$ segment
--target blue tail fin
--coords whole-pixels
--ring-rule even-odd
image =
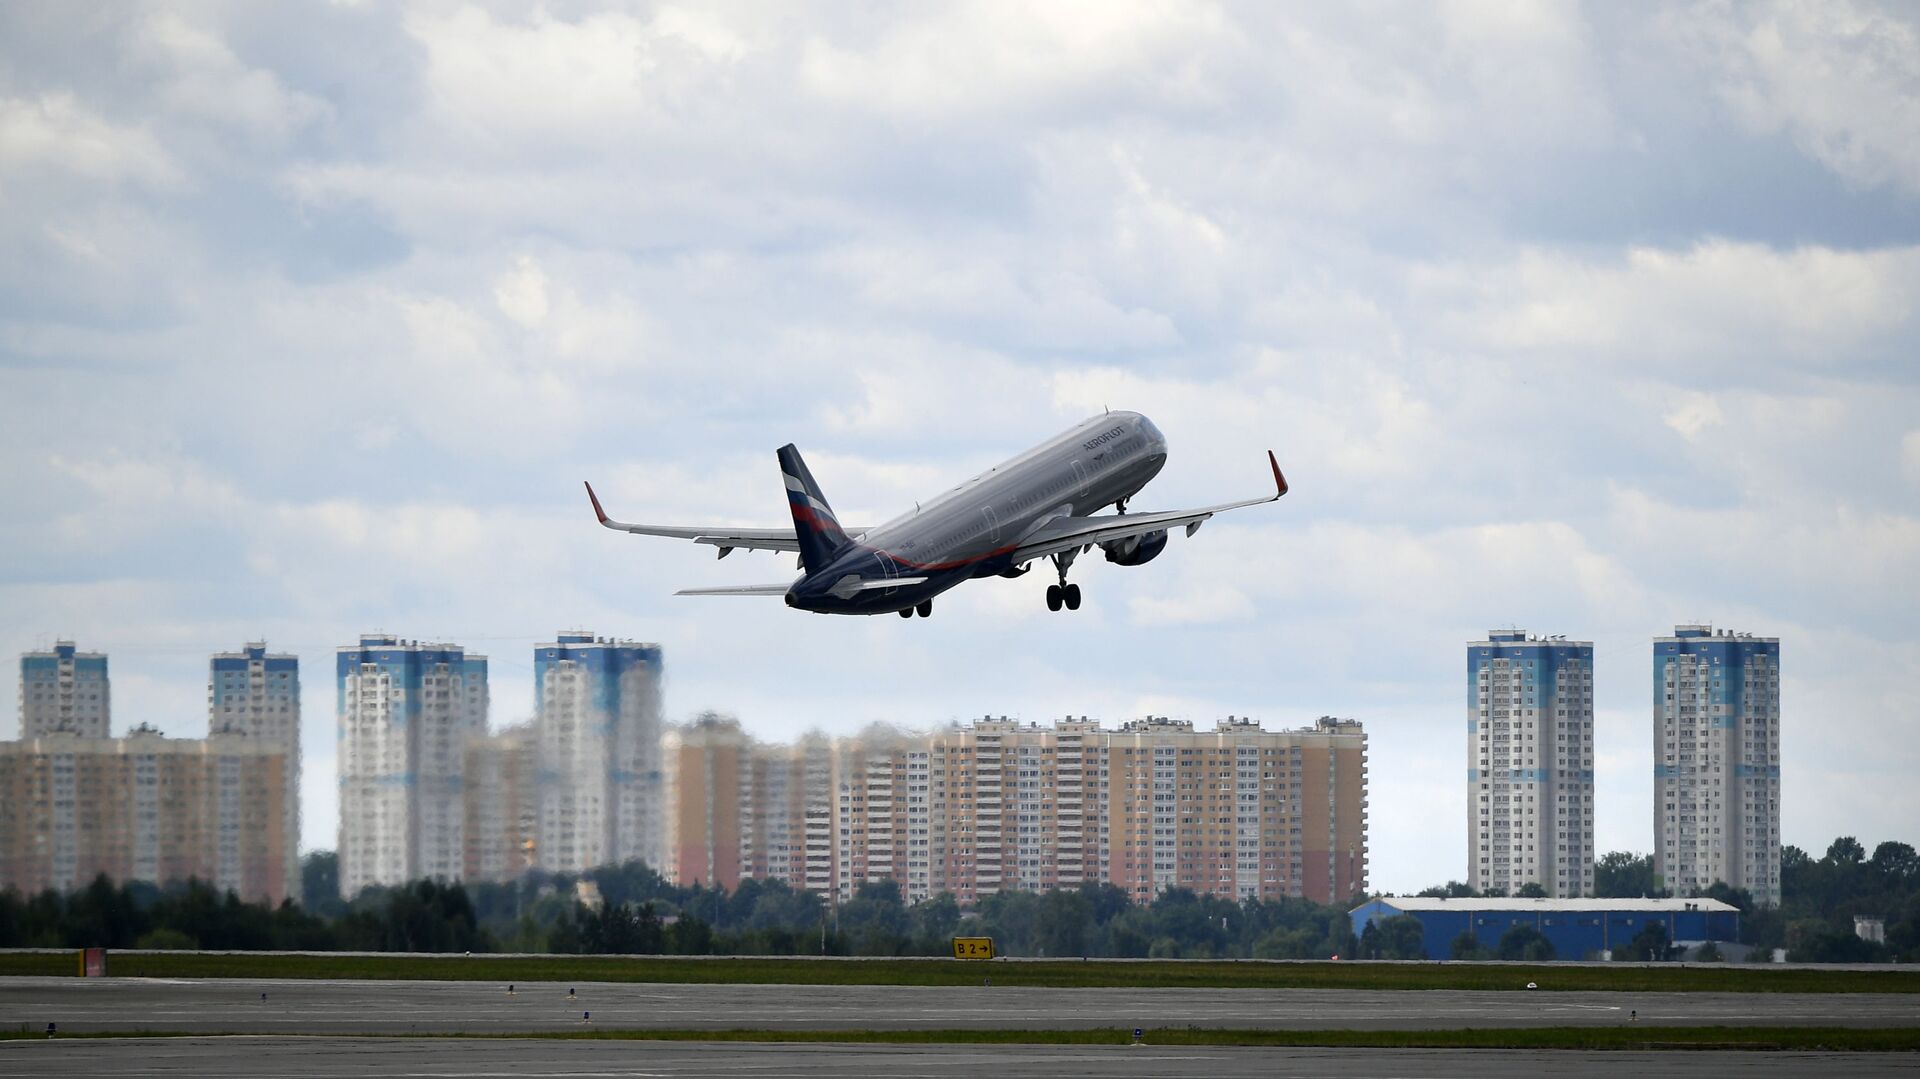
[[[803,566],[809,574],[820,571],[850,542],[796,448],[789,443],[777,451],[792,515]]]

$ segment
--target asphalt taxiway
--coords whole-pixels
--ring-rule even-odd
[[[397,1079],[489,1079],[512,1076],[577,1079],[652,1076],[725,1079],[779,1075],[838,1079],[950,1077],[991,1074],[1000,1079],[1035,1077],[1202,1075],[1222,1079],[1309,1079],[1337,1074],[1346,1079],[1530,1079],[1549,1072],[1559,1079],[1618,1079],[1681,1079],[1738,1074],[1748,1079],[1806,1076],[1834,1079],[1920,1073],[1920,1056],[1913,1054],[1460,1050],[1411,1050],[1126,1046],[923,1046],[603,1041],[242,1037],[0,1041],[0,1074],[45,1076],[193,1076],[298,1079],[345,1075]]]
[[[735,985],[632,983],[526,983],[513,985],[475,982],[78,978],[0,978],[0,1028],[41,1031],[49,1021],[70,1032],[159,1032],[339,1035],[536,1033],[597,1027],[615,1029],[901,1030],[966,1028],[1064,1029],[1190,1026],[1214,1028],[1402,1030],[1650,1025],[1910,1027],[1920,1024],[1920,994],[1671,993],[1407,990],[1197,989]]]

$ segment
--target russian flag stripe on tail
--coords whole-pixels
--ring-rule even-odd
[[[850,542],[795,446],[790,443],[777,451],[789,502],[803,566],[809,574],[817,572],[824,567]]]

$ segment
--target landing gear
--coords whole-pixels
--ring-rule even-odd
[[[908,607],[899,610],[897,614],[904,619],[911,619],[914,615],[914,607]]]
[[[1078,553],[1078,548],[1052,556],[1060,578],[1059,584],[1049,586],[1046,595],[1047,604],[1050,611],[1059,611],[1063,606],[1069,610],[1078,610],[1081,604],[1081,590],[1077,584],[1069,584],[1066,580],[1067,570]]]
[[[916,613],[922,618],[930,617],[932,609],[932,599],[922,601],[916,605],[900,609],[897,614],[904,619],[914,617]]]

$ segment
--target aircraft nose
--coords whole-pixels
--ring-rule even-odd
[[[1159,452],[1164,453],[1166,446],[1165,437],[1153,422],[1145,416],[1140,416],[1140,423],[1141,433],[1145,435],[1153,447]]]

